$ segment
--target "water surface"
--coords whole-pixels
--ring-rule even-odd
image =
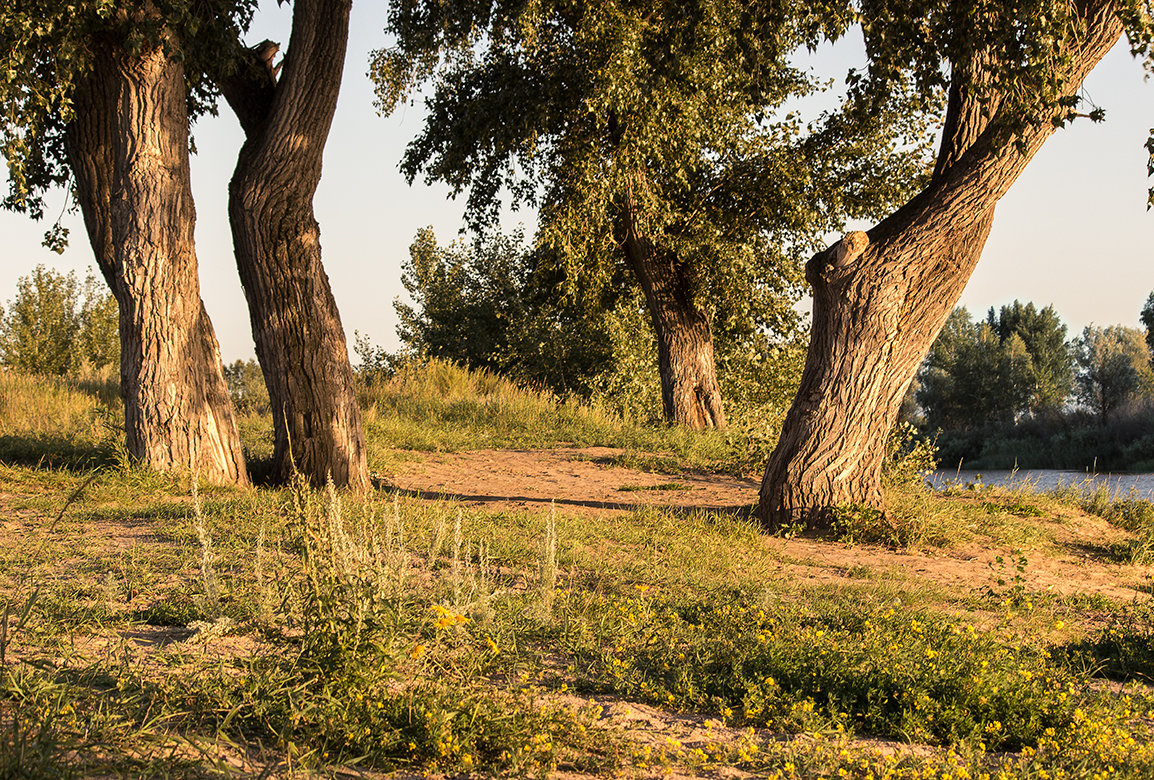
[[[1070,485],[1089,491],[1094,491],[1105,485],[1115,498],[1131,497],[1154,500],[1154,473],[1091,474],[1083,471],[1047,469],[1029,470],[955,470],[932,471],[927,478],[935,489],[941,489],[954,484],[980,484],[1004,487],[1023,487],[1039,492]]]

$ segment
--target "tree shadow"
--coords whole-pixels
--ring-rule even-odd
[[[116,446],[110,440],[94,444],[79,444],[71,437],[61,434],[11,435],[0,436],[0,463],[12,466],[25,466],[35,468],[45,468],[80,473],[118,466],[119,460]]]
[[[656,510],[672,513],[678,516],[700,515],[709,516],[725,516],[729,518],[748,519],[754,516],[756,505],[740,504],[697,504],[691,505],[646,503],[622,501],[610,501],[594,499],[546,498],[540,496],[472,494],[401,488],[381,480],[374,480],[374,487],[403,497],[433,501],[450,501],[483,504],[513,503],[545,507],[551,504],[602,510],[611,510],[629,512]]]

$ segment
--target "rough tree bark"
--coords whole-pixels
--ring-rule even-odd
[[[658,246],[640,231],[631,198],[627,197],[624,209],[624,235],[621,243],[627,263],[641,285],[658,344],[658,361],[665,421],[698,429],[726,427],[721,391],[716,376],[710,319],[708,314],[700,310],[695,302],[691,270],[673,253]]]
[[[155,48],[131,57],[113,41],[96,46],[94,70],[75,95],[75,117],[66,134],[67,155],[76,179],[76,192],[97,262],[119,305],[122,386],[128,452],[158,471],[195,471],[202,480],[213,484],[248,484],[236,422],[222,371],[219,346],[200,297],[194,238],[195,211],[190,184],[185,80],[182,65]]]
[[[320,179],[323,151],[336,106],[346,49],[351,0],[296,0],[288,52],[280,74],[272,64],[277,47],[267,41],[249,52],[246,66],[219,85],[247,135],[230,186],[229,213],[238,268],[248,302],[256,349],[269,392],[275,427],[273,478],[284,481],[296,469],[318,485],[331,476],[334,484],[362,491],[370,486],[360,414],[344,332],[323,265],[313,198]]]
[[[928,187],[868,233],[854,233],[807,263],[806,276],[813,288],[813,321],[811,341],[799,391],[784,423],[781,438],[769,462],[761,488],[759,517],[770,529],[797,524],[818,527],[827,524],[833,507],[855,503],[884,511],[880,479],[887,437],[895,421],[906,389],[973,272],[989,232],[995,205],[1056,127],[1048,123],[1026,127],[1014,145],[1000,144],[996,112],[984,111],[967,86],[981,68],[955,70],[941,150],[935,172]],[[1086,31],[1072,46],[1067,81],[1071,94],[1122,34],[1109,0],[1092,0],[1082,6]]]

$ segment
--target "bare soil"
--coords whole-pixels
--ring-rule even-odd
[[[757,504],[759,480],[722,475],[689,473],[670,476],[611,465],[622,451],[604,447],[533,450],[485,450],[428,454],[424,459],[405,462],[385,482],[410,495],[499,510],[543,508],[554,501],[560,510],[598,515],[621,514],[647,506],[747,513]],[[923,550],[894,550],[871,545],[846,545],[822,540],[765,538],[768,549],[778,551],[784,575],[818,581],[838,581],[851,569],[890,570],[960,592],[988,586],[995,570],[1009,578],[1016,574],[1007,561],[1014,551],[973,543]],[[1038,518],[1036,522],[1048,524],[1059,545],[1059,554],[1030,557],[1022,586],[1028,590],[1048,592],[1064,596],[1093,593],[1122,601],[1148,599],[1153,569],[1114,562],[1102,551],[1127,537],[1125,532],[1096,517],[1070,511],[1056,517]],[[677,489],[652,489],[675,484]]]

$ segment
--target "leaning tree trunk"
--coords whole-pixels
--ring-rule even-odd
[[[642,287],[658,344],[658,362],[661,385],[664,417],[666,421],[698,429],[726,427],[721,392],[716,376],[710,319],[695,303],[689,268],[674,254],[658,247],[649,238],[638,234],[637,223],[631,214],[632,205],[625,207],[625,235],[622,243],[627,262]]]
[[[194,238],[195,211],[190,184],[185,78],[182,65],[156,48],[131,56],[114,43],[96,48],[94,70],[75,95],[75,117],[66,134],[68,158],[76,179],[76,192],[99,267],[118,301],[121,345],[121,379],[128,452],[152,468],[163,471],[192,471],[209,484],[248,484],[236,420],[222,372],[219,347],[200,297]]]
[[[336,106],[348,35],[350,0],[297,0],[294,4],[292,32],[282,75],[271,65],[277,47],[267,41],[249,53],[247,67],[220,84],[247,135],[229,189],[229,213],[238,268],[248,302],[256,349],[270,395],[275,429],[273,479],[285,480],[295,469],[318,485],[330,477],[336,485],[361,490],[370,487],[361,420],[343,327],[323,266],[313,198],[321,176],[322,154]]]
[[[966,87],[967,79],[981,76],[972,70],[955,73],[938,165],[928,188],[868,233],[853,233],[809,262],[805,273],[813,288],[813,320],[811,342],[800,387],[766,471],[760,494],[759,517],[769,529],[799,524],[817,528],[828,522],[832,508],[851,503],[884,510],[880,479],[888,433],[896,421],[902,398],[928,349],[956,303],[977,262],[990,229],[995,205],[1055,128],[1049,123],[1028,126],[1012,146],[999,143],[998,128]],[[1109,2],[1098,0],[1087,5],[1086,34],[1071,47],[1071,69],[1065,74],[1071,93],[1118,39],[1122,31]]]

